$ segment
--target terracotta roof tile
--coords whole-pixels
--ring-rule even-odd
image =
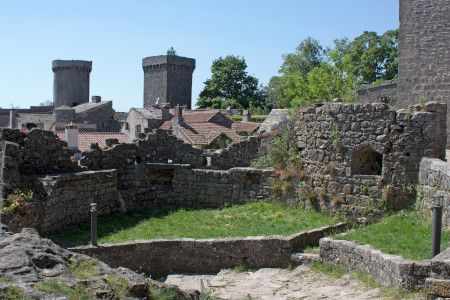
[[[245,131],[246,132],[253,132],[257,130],[260,126],[261,125],[260,123],[248,122],[235,122],[233,123],[232,124],[232,128],[234,131],[241,132]]]
[[[106,147],[106,139],[118,139],[119,143],[129,143],[131,142],[127,134],[123,133],[113,132],[79,132],[78,139],[78,148],[82,151],[89,149],[92,143],[97,143],[102,150]],[[55,132],[61,140],[65,140],[65,136],[63,131]]]

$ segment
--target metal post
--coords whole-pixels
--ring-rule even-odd
[[[96,203],[92,203],[90,204],[91,220],[91,245],[93,246],[97,246],[97,205]]]
[[[442,224],[442,206],[440,202],[436,201],[436,206],[435,204],[432,208],[433,213],[432,220],[432,257],[434,257],[440,253],[441,236]],[[440,197],[436,197],[436,200],[439,200]]]

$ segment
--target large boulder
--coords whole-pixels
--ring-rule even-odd
[[[173,287],[164,285],[125,268],[114,269],[103,263],[91,257],[71,252],[57,245],[50,240],[41,238],[34,229],[23,229],[21,233],[13,234],[0,229],[0,299],[7,299],[138,299],[150,299],[158,297],[154,294],[172,295],[170,299],[189,299],[193,297]]]

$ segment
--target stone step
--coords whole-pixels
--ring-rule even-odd
[[[308,264],[314,261],[320,261],[320,257],[319,254],[307,253],[293,253],[290,258],[290,262],[292,266],[297,266],[305,264]]]
[[[446,298],[449,297],[450,299],[450,279],[445,279],[427,278],[425,284],[425,290],[429,296],[430,295]]]

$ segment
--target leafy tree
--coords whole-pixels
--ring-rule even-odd
[[[324,59],[324,52],[323,48],[318,41],[310,37],[308,37],[300,43],[295,52],[283,55],[283,63],[279,71],[282,74],[292,73],[296,73],[306,77],[309,72],[316,67],[320,66]]]
[[[337,97],[347,101],[352,101],[356,99],[356,86],[362,83],[371,83],[376,81],[393,79],[396,75],[398,68],[398,30],[391,30],[380,36],[373,32],[365,32],[354,40],[350,42],[347,38],[335,40],[332,48],[325,49],[314,39],[308,38],[301,42],[294,53],[284,55],[282,65],[279,71],[280,75],[272,77],[265,89],[267,96],[267,102],[277,107],[284,108],[303,105],[318,101],[329,101]]]
[[[344,64],[344,69],[347,73],[352,74],[358,83],[371,83],[380,80],[390,80],[397,74],[398,64],[398,30],[391,30],[380,36],[373,32],[365,32],[350,43],[346,53],[343,58]]]
[[[177,55],[176,52],[176,50],[172,47],[170,47],[167,51],[167,56],[173,56]]]
[[[265,101],[264,92],[259,88],[258,79],[248,74],[246,70],[247,66],[245,59],[238,56],[229,55],[223,58],[221,57],[213,61],[211,69],[211,78],[206,80],[204,88],[200,94],[196,105],[201,108],[210,107],[217,108],[230,106],[234,108],[248,108],[251,104],[258,107],[264,105]]]

